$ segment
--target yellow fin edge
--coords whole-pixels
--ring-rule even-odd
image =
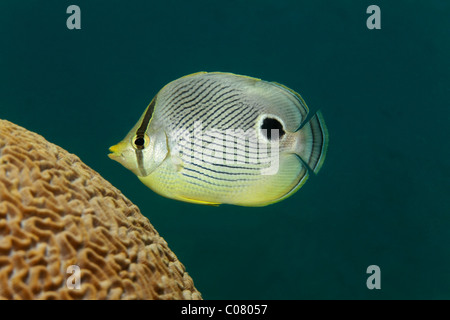
[[[205,201],[188,198],[182,196],[178,196],[178,199],[185,202],[204,205],[216,206],[216,207],[220,205],[222,203],[217,203]]]

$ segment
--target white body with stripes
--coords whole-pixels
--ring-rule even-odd
[[[328,137],[326,128],[320,112],[310,118],[308,108],[299,94],[279,84],[239,75],[224,73],[203,73],[183,77],[168,84],[157,94],[136,125],[122,142],[111,148],[111,158],[116,160],[135,173],[143,183],[156,192],[166,197],[194,203],[215,205],[223,203],[246,206],[263,206],[283,200],[299,189],[307,179],[310,172],[318,173],[325,157]]]

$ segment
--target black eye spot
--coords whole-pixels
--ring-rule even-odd
[[[134,142],[135,146],[139,148],[143,148],[143,147],[145,143],[145,142],[144,138],[140,137],[139,137],[137,138],[136,138]]]
[[[283,126],[277,119],[268,117],[264,119],[262,124],[261,127],[263,133],[268,140],[272,140],[272,134],[271,130],[278,130],[278,133],[280,140],[285,133],[284,129],[283,131]]]

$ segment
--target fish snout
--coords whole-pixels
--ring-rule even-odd
[[[122,157],[122,154],[126,146],[126,143],[122,141],[122,142],[119,143],[110,147],[109,150],[112,153],[108,154],[108,156],[110,159],[118,161],[118,158]]]

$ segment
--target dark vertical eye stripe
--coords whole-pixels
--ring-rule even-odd
[[[154,111],[155,104],[157,96],[155,96],[151,102],[145,114],[142,122],[140,126],[137,130],[136,132],[136,136],[139,138],[143,138],[146,131],[152,115]]]
[[[142,150],[136,150],[136,154],[138,165],[138,167],[140,172],[143,177],[147,175],[145,170],[144,167],[144,159]]]
[[[144,138],[144,136],[151,118],[154,111],[155,103],[157,96],[155,96],[148,107],[141,124],[139,128],[138,128],[136,132],[136,136],[139,140],[139,138]],[[142,176],[146,176],[146,172],[144,168],[144,157],[142,149],[143,149],[143,145],[142,148],[136,149],[135,151],[138,164],[138,168]]]

